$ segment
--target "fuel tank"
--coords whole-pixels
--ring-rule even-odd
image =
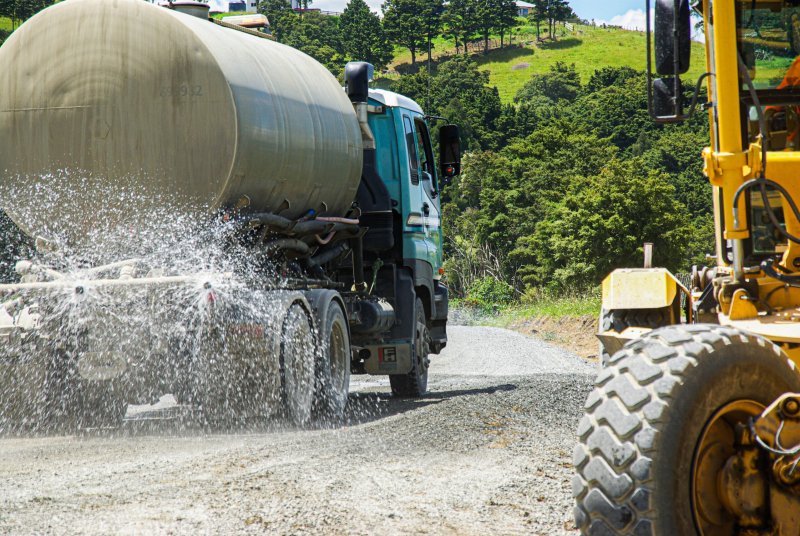
[[[200,208],[211,213],[238,203],[258,212],[273,212],[293,219],[314,210],[317,214],[344,215],[355,198],[362,170],[362,139],[356,115],[339,82],[319,62],[291,47],[140,0],[65,0],[41,12],[17,29],[0,48],[0,182],[11,194],[2,200],[4,210],[29,235],[60,231],[73,246],[88,238],[106,188],[122,183],[135,192],[112,217],[124,220],[127,213],[157,211],[161,203]],[[45,199],[51,181],[58,182],[58,203]]]

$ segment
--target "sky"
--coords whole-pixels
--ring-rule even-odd
[[[569,0],[570,5],[580,18],[605,22],[631,28],[638,27],[644,28],[644,0]],[[332,11],[342,11],[348,0],[313,0],[310,4],[315,8]],[[367,4],[375,11],[380,11],[380,7],[384,0],[366,0]]]

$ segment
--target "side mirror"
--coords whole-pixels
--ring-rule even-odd
[[[675,93],[675,79],[656,79],[653,84],[653,111],[656,117],[669,117],[675,115],[679,105]]]
[[[451,178],[460,174],[460,168],[461,148],[459,127],[456,125],[446,125],[439,128],[440,168],[441,174],[443,178]]]
[[[656,71],[659,75],[668,76],[678,76],[687,72],[690,66],[691,44],[691,28],[689,0],[656,0],[655,13],[655,53]]]
[[[646,0],[647,89],[648,95],[648,111],[656,123],[679,123],[692,117],[695,112],[702,80],[707,77],[708,73],[700,76],[693,94],[688,114],[684,112],[683,87],[679,76],[689,71],[691,51],[691,24],[689,0],[655,0],[655,22],[653,32],[651,29],[650,0]],[[653,55],[655,56],[655,72],[664,78],[653,80]],[[655,53],[653,54],[651,36],[655,32]]]

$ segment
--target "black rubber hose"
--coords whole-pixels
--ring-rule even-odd
[[[277,230],[286,232],[291,230],[295,226],[297,222],[275,214],[269,213],[256,213],[243,216],[240,220],[244,223],[257,223],[266,225]]]
[[[749,180],[742,184],[736,191],[734,195],[733,204],[734,227],[738,230],[739,224],[739,200],[742,193],[751,188],[757,186],[761,186],[762,199],[765,205],[765,209],[769,218],[772,223],[781,234],[793,242],[800,244],[800,238],[793,235],[784,229],[779,223],[769,202],[765,187],[770,186],[776,189],[786,200],[792,211],[796,221],[800,221],[800,211],[788,191],[779,184],[774,181],[764,178],[758,178]]]
[[[350,245],[346,242],[340,242],[340,243],[322,252],[315,256],[308,259],[308,266],[315,267],[328,263],[346,252],[350,249]]]
[[[771,258],[766,260],[761,263],[761,269],[767,276],[775,279],[793,287],[800,287],[800,275],[787,275],[778,273],[774,265],[774,259]]]
[[[297,253],[302,256],[307,255],[311,252],[310,246],[301,240],[289,238],[284,238],[271,241],[264,244],[265,251],[289,250]]]

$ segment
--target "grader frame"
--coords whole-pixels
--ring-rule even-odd
[[[651,117],[659,123],[679,123],[694,114],[702,81],[707,87],[710,146],[702,152],[704,171],[713,188],[716,235],[716,266],[695,270],[683,314],[674,310],[680,282],[666,270],[617,270],[604,282],[600,332],[603,366],[585,406],[574,455],[576,474],[573,483],[576,524],[583,534],[652,535],[800,535],[800,243],[800,120],[800,2],[793,0],[698,0],[655,0],[654,49],[648,32],[648,92]],[[691,100],[679,78],[689,70],[691,7],[705,35],[706,65]]]

